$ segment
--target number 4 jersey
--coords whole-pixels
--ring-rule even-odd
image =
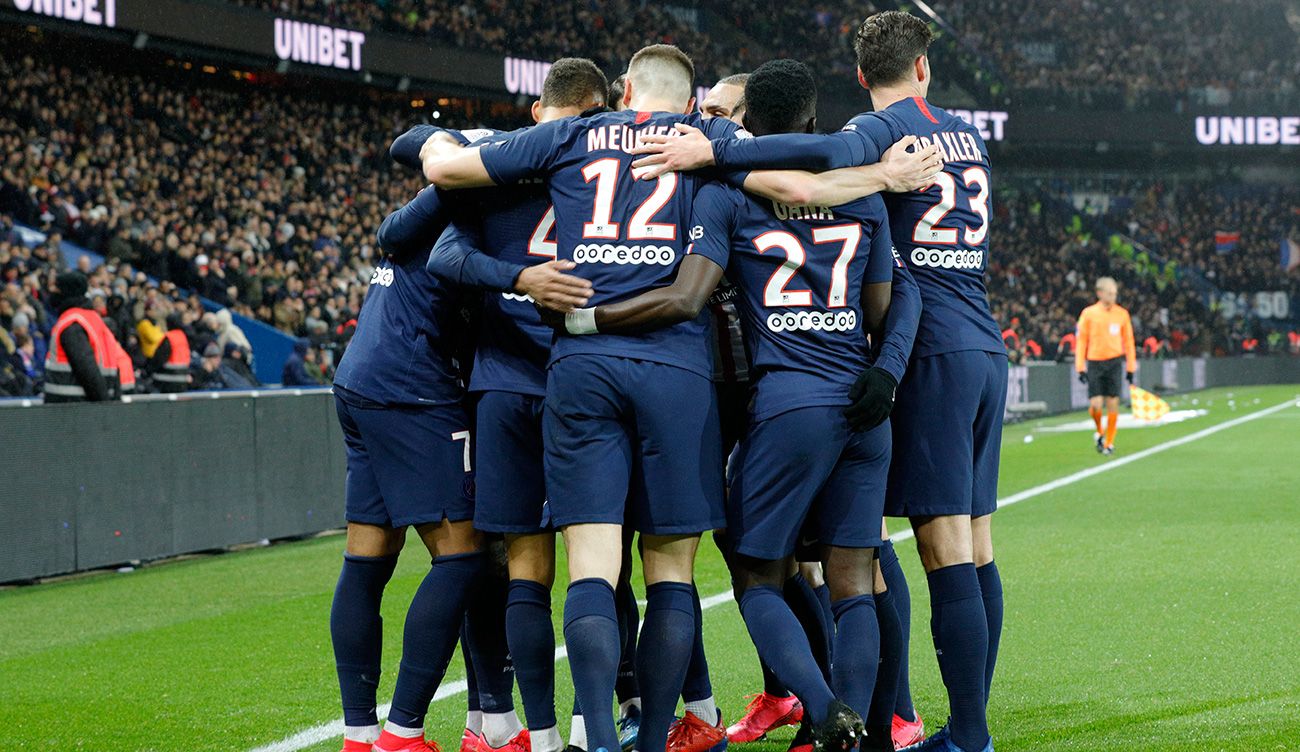
[[[956,116],[915,97],[899,101],[881,111],[858,115],[843,128],[873,142],[881,152],[904,135],[916,135],[922,145],[938,143],[947,161],[942,172],[928,190],[898,194],[883,194],[889,213],[893,242],[916,280],[922,296],[923,310],[913,352],[914,358],[970,349],[1006,353],[1000,334],[989,307],[984,276],[989,259],[988,231],[991,212],[991,185],[987,147],[976,129]]]
[[[628,111],[546,122],[501,143],[484,146],[481,159],[497,184],[509,184],[532,176],[547,176],[554,211],[557,258],[576,262],[575,274],[593,282],[592,306],[621,301],[672,282],[683,253],[685,232],[698,188],[708,179],[708,175],[668,173],[655,180],[638,180],[629,165],[637,158],[630,153],[647,134],[674,135],[677,122],[701,128],[711,138],[730,138],[741,132],[735,124],[722,118],[704,119],[697,115]],[[649,333],[633,335],[600,334],[578,337],[560,335],[552,347],[551,362],[572,354],[583,353],[633,358],[684,368],[708,378],[713,370],[706,330],[708,313],[702,313],[697,319]],[[746,173],[733,173],[726,177],[736,185],[742,184]]]
[[[753,410],[754,420],[762,420],[795,408],[848,405],[848,390],[858,375],[871,364],[861,296],[864,284],[892,282],[895,263],[884,206],[878,195],[836,207],[790,206],[748,195],[737,189],[717,183],[703,187],[696,200],[689,253],[704,256],[725,268],[727,276],[739,291],[738,302],[757,386]]]

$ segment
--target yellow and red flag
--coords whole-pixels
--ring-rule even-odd
[[[1135,386],[1130,386],[1131,412],[1135,420],[1151,422],[1158,420],[1170,412],[1170,406],[1165,400],[1153,393]]]

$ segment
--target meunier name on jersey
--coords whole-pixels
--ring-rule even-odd
[[[616,124],[592,129],[587,132],[587,152],[614,150],[630,153],[636,148],[642,145],[644,137],[650,135],[675,137],[681,135],[672,126],[662,125],[653,125],[642,128],[637,128],[620,124]]]

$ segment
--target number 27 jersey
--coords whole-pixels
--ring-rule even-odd
[[[554,209],[557,258],[578,264],[571,273],[591,280],[594,293],[589,306],[615,303],[672,283],[683,253],[685,234],[697,190],[709,177],[692,173],[668,173],[655,180],[640,180],[632,173],[631,164],[637,157],[630,153],[646,134],[674,135],[677,122],[699,127],[713,139],[735,136],[739,127],[721,118],[705,119],[692,115],[627,110],[543,123],[504,142],[483,147],[481,159],[497,184],[508,184],[527,177],[546,176]],[[680,367],[710,378],[713,370],[707,331],[708,312],[703,312],[697,319],[648,333],[631,335],[599,334],[576,337],[559,334],[552,348],[551,362],[580,352],[646,360]],[[728,181],[741,185],[746,173],[728,174]]]
[[[728,278],[739,291],[738,303],[757,386],[753,409],[755,421],[801,407],[848,405],[849,386],[871,363],[861,295],[865,284],[892,282],[895,262],[884,205],[878,195],[835,207],[790,206],[748,195],[739,190],[716,183],[702,188],[696,201],[689,253],[703,256],[724,267]]]

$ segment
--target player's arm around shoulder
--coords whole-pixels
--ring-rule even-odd
[[[916,146],[916,137],[906,136],[889,148],[878,163],[817,173],[790,170],[750,172],[744,183],[744,190],[778,202],[793,205],[839,206],[881,192],[907,192],[924,189],[934,182],[934,176],[943,169],[943,156],[937,145]]]
[[[639,333],[668,327],[697,317],[721,280],[729,255],[731,233],[737,209],[744,196],[737,190],[717,183],[710,183],[700,190],[694,203],[692,225],[689,233],[690,243],[672,284],[652,290],[624,301],[579,310],[566,314],[563,324],[564,332],[575,335],[602,333]],[[547,320],[558,328],[559,321],[552,317]]]

